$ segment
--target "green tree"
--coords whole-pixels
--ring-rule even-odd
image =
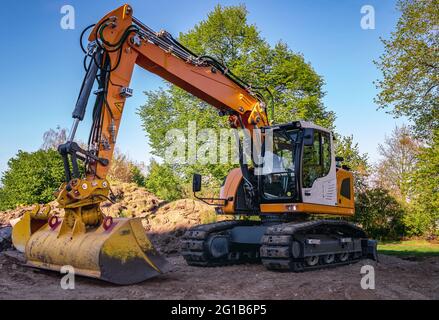
[[[396,116],[407,116],[414,124],[413,128],[417,135],[425,138],[431,137],[433,131],[439,129],[439,50],[439,38],[438,34],[439,16],[439,0],[398,0],[397,7],[402,13],[396,27],[389,40],[382,40],[385,51],[376,64],[382,72],[383,78],[377,82],[377,86],[380,91],[376,99],[381,108],[385,108]]]
[[[145,184],[146,189],[153,193],[160,198],[164,200],[171,201],[182,198],[183,196],[183,189],[181,180],[175,173],[174,169],[168,164],[160,164],[155,161],[156,160],[152,160],[148,168],[148,173],[146,177]]]
[[[404,220],[408,228],[409,235],[421,235],[434,234],[439,235],[439,130],[435,130],[432,141],[425,146],[421,147],[419,151],[416,170],[413,175],[412,183],[415,188],[416,194],[412,197],[411,206],[411,211]]]
[[[379,146],[379,151],[382,157],[376,166],[374,184],[379,187],[388,190],[389,194],[398,200],[404,212],[403,222],[405,227],[405,236],[424,236],[438,232],[439,223],[439,199],[438,195],[439,181],[439,150],[438,148],[439,136],[437,132],[433,135],[433,140],[430,144],[423,145],[412,136],[408,127],[404,126],[394,128],[391,136],[386,138],[384,144]]]
[[[355,193],[357,194],[364,191],[367,187],[367,179],[370,173],[368,159],[368,154],[362,154],[359,149],[358,143],[354,143],[353,136],[344,136],[336,135],[335,152],[336,156],[342,157],[343,161],[342,163],[348,166],[353,173],[355,181],[354,180]]]
[[[302,119],[311,121],[332,129],[335,116],[333,112],[327,111],[322,101],[323,95],[323,80],[304,59],[301,55],[292,52],[285,43],[279,42],[273,48],[262,38],[256,26],[247,23],[247,12],[244,6],[235,6],[223,7],[218,5],[207,17],[188,32],[179,34],[179,42],[198,54],[212,56],[228,66],[236,74],[254,87],[267,86],[273,92],[276,109],[274,120],[279,123]],[[138,111],[149,139],[153,154],[164,158],[165,150],[169,143],[165,139],[166,132],[174,127],[186,130],[189,121],[195,121],[198,129],[208,128],[219,129],[228,127],[227,118],[218,116],[216,109],[173,85],[167,85],[164,89],[146,92],[147,102]],[[211,176],[219,183],[233,166],[216,164],[196,165],[175,166],[175,170],[181,175],[186,176],[195,171]],[[194,140],[187,143],[196,143]]]
[[[385,138],[384,144],[379,144],[378,149],[381,158],[376,166],[375,175],[375,184],[382,188],[389,190],[392,195],[401,202],[408,203],[415,192],[416,186],[413,182],[413,175],[417,166],[417,158],[419,150],[419,142],[412,136],[408,127],[404,125],[400,127],[395,127],[390,136]]]
[[[357,196],[356,203],[356,212],[354,220],[359,223],[368,234],[369,237],[380,239],[397,239],[402,237],[404,233],[404,227],[403,222],[404,210],[396,199],[390,195],[387,190],[380,188],[374,188],[372,189],[368,189]]]
[[[135,183],[139,186],[141,187],[145,187],[146,185],[146,176],[142,173],[141,169],[137,166],[132,166],[131,169],[131,181]]]
[[[359,149],[358,143],[355,143],[352,136],[341,137],[337,135],[336,144],[336,155],[344,158],[343,163],[349,167],[354,175],[355,185],[355,215],[353,219],[361,225],[370,237],[381,239],[396,239],[400,238],[404,235],[405,219],[405,207],[386,189],[379,187],[371,188],[370,183],[371,168],[368,162],[368,158],[367,154],[362,154]]]
[[[0,190],[0,210],[14,208],[19,205],[25,205],[35,203],[45,203],[54,200],[54,191],[61,185],[65,178],[62,160],[58,152],[52,149],[40,150],[32,153],[19,151],[15,157],[11,158],[8,162],[8,168],[3,174],[1,181],[3,186]]]
[[[435,0],[398,0],[397,7],[402,13],[395,30],[391,35],[390,39],[383,41],[385,52],[376,63],[383,73],[383,78],[377,82],[377,86],[380,91],[376,99],[381,108],[385,108],[396,116],[405,116],[412,121],[412,133],[424,143],[418,150],[415,157],[407,161],[402,175],[401,161],[394,167],[390,161],[383,169],[381,175],[385,183],[391,183],[405,200],[406,215],[404,219],[407,235],[424,235],[434,232],[438,233],[439,222],[438,215],[439,208],[438,201],[438,165],[439,151],[437,147],[439,127],[439,39],[438,35],[439,15],[439,2]],[[391,191],[395,194],[395,188]],[[394,173],[399,170],[399,174]],[[391,188],[383,184],[387,188]]]

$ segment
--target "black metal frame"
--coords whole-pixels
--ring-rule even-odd
[[[214,198],[207,198],[199,197],[195,194],[201,190],[201,175],[196,173],[193,176],[192,186],[194,197],[199,200],[209,205],[218,206],[224,206],[226,205],[228,201],[232,201],[233,197],[228,198],[230,199]],[[211,203],[207,201],[224,201],[224,203],[222,204]]]
[[[83,149],[75,142],[70,141],[63,144],[59,145],[58,150],[62,157],[63,161],[65,174],[67,184],[72,178],[80,178],[78,159],[82,161],[96,161],[100,163],[105,166],[109,165],[109,160],[104,158],[100,158],[90,152]],[[72,164],[72,170],[70,170],[70,163]],[[71,162],[69,162],[69,154]]]
[[[304,129],[299,126],[294,122],[293,123],[270,127],[266,127],[263,129],[279,128],[275,130],[299,130],[298,140],[296,144],[295,149],[294,170],[296,174],[295,184],[296,190],[294,196],[286,198],[266,199],[260,193],[259,200],[260,203],[280,203],[301,202],[302,200],[301,192],[302,170],[303,147],[304,145]],[[258,178],[258,184],[262,186],[262,180],[265,176],[261,175]],[[265,140],[262,145],[262,151],[265,152]],[[264,156],[264,154],[261,155]]]
[[[233,197],[229,197],[228,199],[222,198],[209,198],[199,197],[195,194],[197,193],[195,192],[193,193],[195,198],[209,205],[214,206],[219,206],[223,207],[227,205],[228,201],[233,201]],[[224,203],[212,203],[207,201],[224,201]]]
[[[66,182],[69,183],[72,178],[80,178],[78,159],[87,163],[95,161],[100,163],[105,166],[109,165],[109,160],[104,158],[100,158],[92,152],[82,149],[77,143],[73,141],[76,131],[78,125],[84,118],[91,91],[98,74],[99,68],[98,64],[102,62],[103,52],[98,49],[91,53],[92,58],[86,72],[75,107],[72,114],[72,118],[75,119],[74,124],[70,133],[68,141],[66,143],[59,145],[58,150],[62,157],[63,161]],[[72,167],[72,171],[70,168],[70,162]],[[99,103],[103,103],[103,101],[99,101]],[[101,97],[98,96],[97,99]]]

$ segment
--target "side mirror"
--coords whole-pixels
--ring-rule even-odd
[[[201,184],[202,176],[199,174],[195,174],[193,175],[192,188],[194,193],[201,191]]]
[[[307,146],[312,146],[314,143],[314,129],[312,128],[305,128],[304,131],[304,145]]]
[[[344,158],[340,156],[336,156],[335,159],[335,161],[339,162],[343,162],[344,160]]]

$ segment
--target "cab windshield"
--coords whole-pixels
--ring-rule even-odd
[[[279,130],[273,131],[272,140],[272,148],[267,147],[265,151],[262,173],[262,194],[264,198],[268,200],[282,198],[290,198],[295,196],[296,190],[295,156],[296,150],[296,146],[299,130],[285,130],[281,129]]]

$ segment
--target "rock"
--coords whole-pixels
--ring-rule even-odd
[[[12,248],[12,227],[4,227],[0,229],[0,252],[3,251],[7,250],[11,248]]]

